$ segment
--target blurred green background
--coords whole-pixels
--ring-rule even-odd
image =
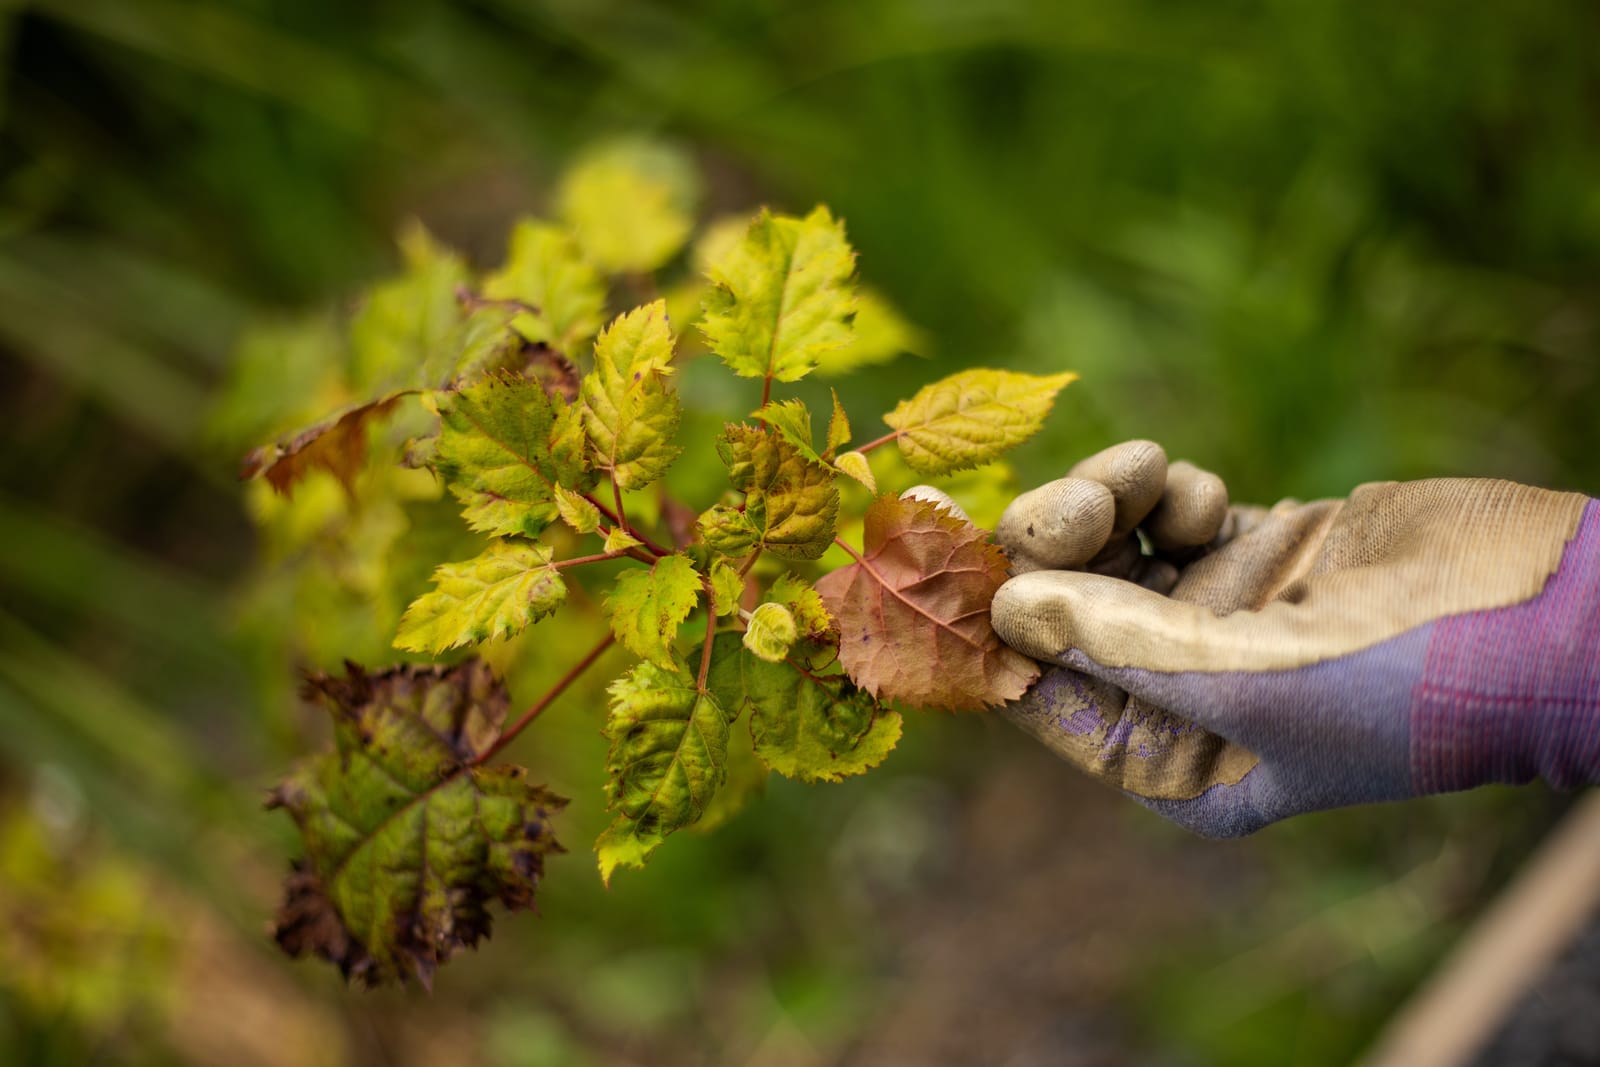
[[[1600,492],[1600,9],[1585,3],[1084,2],[495,0],[11,0],[0,5],[5,67],[0,117],[0,1011],[0,1062],[82,1064],[1337,1064],[1357,1053],[1507,879],[1567,801],[1540,789],[1504,790],[1310,817],[1223,845],[1196,841],[1079,779],[1000,722],[916,715],[886,768],[861,781],[812,789],[780,783],[713,837],[675,836],[649,870],[600,890],[586,845],[600,824],[598,693],[574,691],[513,752],[574,801],[538,916],[505,920],[490,945],[443,971],[433,997],[345,990],[325,965],[282,961],[262,934],[294,841],[287,820],[258,811],[273,778],[326,735],[293,697],[294,669],[325,658],[296,638],[316,604],[268,570],[238,471],[240,392],[227,384],[251,346],[288,379],[316,371],[291,355],[317,315],[398,268],[394,234],[412,216],[482,267],[499,263],[511,220],[546,205],[553,180],[586,143],[640,133],[684,146],[708,176],[702,219],[767,203],[792,212],[824,201],[847,219],[865,277],[919,327],[927,343],[849,384],[858,424],[916,386],[967,364],[1081,372],[1041,436],[1016,455],[1022,481],[1052,478],[1081,453],[1139,434],[1225,474],[1238,500],[1342,493],[1358,481],[1470,472]],[[546,662],[588,646],[582,633],[541,637]]]

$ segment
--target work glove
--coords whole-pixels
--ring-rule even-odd
[[[1286,501],[1272,508],[1230,507],[1222,481],[1186,463],[1169,463],[1159,445],[1136,440],[1107,449],[1012,503],[995,531],[1014,568],[992,603],[992,624],[1007,644],[1047,665],[1041,680],[1003,713],[1070,762],[1195,832],[1237,837],[1295,813],[1540,778],[1562,788],[1600,781],[1600,501],[1496,480],[1458,479],[1361,485],[1346,500]]]

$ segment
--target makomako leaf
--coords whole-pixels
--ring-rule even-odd
[[[865,455],[857,450],[840,454],[834,460],[834,468],[862,485],[870,492],[877,494],[877,483],[871,466]]]
[[[815,586],[839,625],[839,661],[853,682],[872,695],[918,707],[976,710],[1019,698],[1039,673],[1034,662],[1004,645],[991,627],[989,611],[993,595],[1007,577],[1007,558],[982,530],[931,502],[885,495],[874,500],[865,517],[864,548],[858,562],[825,575]]]
[[[787,572],[773,582],[767,593],[767,600],[783,605],[789,609],[800,634],[814,641],[822,641],[833,627],[833,621],[819,593],[809,583]]]
[[[358,396],[407,387],[438,388],[450,381],[460,350],[459,327],[465,315],[457,293],[469,280],[465,262],[458,254],[438,243],[420,224],[413,222],[400,234],[399,245],[406,267],[405,274],[372,287],[350,324],[351,387]]]
[[[595,367],[582,381],[579,400],[583,427],[589,441],[594,466],[609,472],[620,488],[641,488],[663,475],[682,449],[671,443],[681,416],[680,400],[665,384],[673,354],[673,341],[667,321],[664,301],[659,300],[618,317],[601,335],[595,346]]]
[[[803,401],[791,399],[769,403],[754,413],[754,417],[775,429],[805,458],[814,462],[821,462],[821,458],[815,449],[813,442],[810,413]]]
[[[515,301],[526,307],[513,321],[517,331],[530,342],[547,344],[559,352],[571,356],[582,350],[603,325],[606,288],[602,277],[584,258],[572,236],[555,226],[525,218],[512,231],[506,263],[482,281],[483,295],[491,299]]]
[[[702,579],[687,556],[674,554],[658,560],[648,571],[636,568],[620,574],[605,601],[613,632],[621,643],[632,652],[665,670],[676,670],[678,665],[671,651],[678,629],[699,601]]]
[[[642,542],[620,527],[614,527],[607,534],[602,547],[607,554],[623,553],[632,548],[641,547]]]
[[[843,225],[820,206],[803,219],[760,212],[743,239],[723,255],[708,272],[713,285],[705,300],[701,328],[712,350],[739,376],[794,381],[809,373],[825,355],[849,342],[856,303],[854,279],[855,255],[845,236]]]
[[[731,485],[746,495],[743,518],[757,534],[757,544],[785,558],[816,559],[832,541],[840,498],[831,468],[806,459],[787,438],[742,425],[728,425],[717,449],[728,469]]]
[[[697,521],[700,537],[712,548],[730,557],[748,552],[756,543],[760,534],[742,509],[719,503],[701,514]]]
[[[579,243],[592,261],[609,272],[648,273],[667,263],[683,246],[693,226],[695,205],[699,195],[698,180],[692,164],[680,151],[661,144],[635,139],[620,139],[595,147],[578,160],[562,181],[558,194],[559,214],[575,230]]]
[[[286,496],[291,495],[294,485],[314,470],[321,469],[330,473],[352,494],[355,479],[365,464],[367,452],[368,423],[391,413],[405,393],[396,393],[348,410],[281,443],[257,448],[246,456],[241,472],[243,479],[264,476],[276,491]]]
[[[561,519],[578,534],[594,533],[598,528],[601,518],[600,513],[596,505],[580,493],[557,484],[553,489],[554,500]]]
[[[927,340],[920,330],[910,324],[879,292],[863,287],[858,294],[852,333],[846,344],[822,353],[818,359],[817,374],[827,377],[839,377],[864,367],[885,363],[904,353],[926,353]]]
[[[783,604],[769,601],[758,606],[752,614],[743,635],[743,645],[751,653],[768,662],[782,662],[798,637],[798,631],[795,618],[789,608]]]
[[[567,588],[552,560],[553,550],[545,545],[500,540],[493,542],[483,553],[471,560],[440,565],[434,573],[435,589],[414,601],[402,617],[394,646],[409,651],[437,654],[453,647],[514,635],[558,608],[566,598]]]
[[[603,732],[611,743],[607,759],[609,808],[618,814],[595,844],[601,876],[607,884],[618,865],[639,868],[668,834],[697,822],[724,780],[731,719],[713,694],[698,690],[687,668],[667,670],[645,660],[611,686],[611,709]]]
[[[333,717],[335,749],[304,762],[269,797],[269,806],[286,808],[299,827],[306,853],[287,880],[285,901],[278,912],[275,937],[291,957],[313,952],[335,963],[346,976],[372,985],[415,977],[428,986],[436,967],[464,947],[473,947],[490,933],[489,903],[497,899],[509,910],[531,908],[546,854],[562,851],[549,822],[566,801],[527,780],[522,767],[472,765],[499,738],[507,707],[507,692],[485,664],[474,659],[449,668],[405,666],[372,675],[350,663],[345,678],[313,674],[306,685],[307,696],[320,701]]]
[[[826,451],[830,456],[851,439],[851,429],[847,415],[836,390],[830,390],[832,398],[832,409],[826,438]]]
[[[883,420],[896,430],[898,446],[908,465],[920,474],[936,476],[989,463],[1039,430],[1059,391],[1078,377],[1072,372],[1041,376],[989,369],[969,369],[932,384],[896,406]]]
[[[745,587],[745,580],[734,567],[720,560],[712,564],[710,574],[714,610],[719,616],[730,615],[738,611]]]
[[[901,733],[901,714],[874,701],[869,695],[852,686],[842,674],[816,675],[784,662],[772,663],[756,656],[729,635],[719,635],[714,646],[707,686],[735,718],[747,703],[751,708],[750,727],[757,755],[773,771],[804,782],[835,782],[877,766],[897,744]]]
[[[503,373],[456,392],[434,394],[441,418],[441,434],[435,458],[436,468],[449,489],[463,503],[463,515],[472,529],[495,534],[535,537],[560,514],[555,492],[558,486],[580,491],[593,484],[584,467],[584,447],[575,410],[549,394],[539,383]]]

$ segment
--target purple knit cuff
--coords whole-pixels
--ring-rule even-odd
[[[1410,721],[1410,760],[1413,785],[1419,795],[1450,791],[1492,782],[1522,783],[1537,777],[1563,788],[1600,782],[1600,502],[1590,501],[1558,568],[1537,597],[1516,606],[1447,617],[1434,622],[1421,680],[1414,691]]]

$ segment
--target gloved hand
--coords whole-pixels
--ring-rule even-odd
[[[1052,668],[1005,714],[1069,761],[1191,829],[1209,836],[1240,836],[1295,813],[1541,777],[1560,787],[1600,782],[1600,501],[1489,479],[1364,484],[1346,499],[1229,509],[1222,481],[1185,463],[1169,464],[1159,445],[1135,440],[1078,463],[1068,476],[1016,498],[995,533],[1013,559],[1013,574],[994,599],[991,620],[1006,643]],[[1142,554],[1137,527],[1154,555]]]

